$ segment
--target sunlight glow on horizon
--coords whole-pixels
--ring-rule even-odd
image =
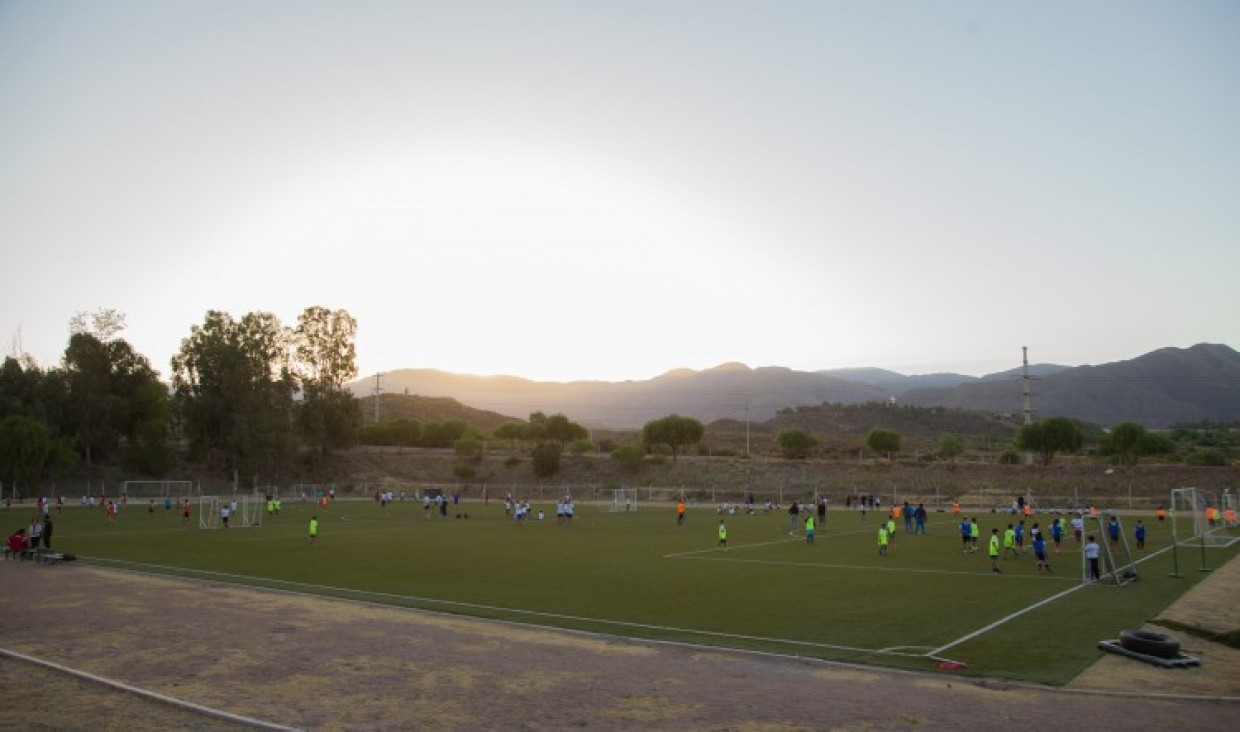
[[[125,337],[167,377],[169,359],[208,310],[273,312],[288,326],[309,305],[348,310],[358,321],[358,375],[409,367],[559,381],[648,379],[676,368],[708,369],[732,362],[818,372],[848,364],[915,374],[951,372],[977,376],[1018,367],[1023,344],[1034,363],[1097,364],[1202,342],[1240,344],[1239,240],[1234,201],[1240,167],[1239,5],[1222,1],[1000,4],[962,0],[899,6],[845,2],[769,4],[723,0],[679,0],[664,4],[528,2],[177,2],[40,3],[19,1],[0,7],[0,231],[7,277],[0,289],[0,332],[7,354],[15,337],[43,365],[60,362],[72,314],[111,306],[129,315]]]

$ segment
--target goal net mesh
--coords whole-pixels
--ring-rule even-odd
[[[612,501],[609,507],[609,512],[621,512],[636,511],[638,507],[637,488],[622,488],[620,489],[614,489],[612,493]]]
[[[1206,547],[1228,547],[1240,540],[1231,529],[1227,522],[1228,508],[1225,502],[1235,498],[1228,493],[1224,493],[1222,502],[1217,501],[1209,492],[1192,487],[1171,489],[1170,518],[1173,541],[1181,545],[1198,545]],[[1234,520],[1235,511],[1234,506],[1229,512]]]
[[[226,508],[229,517],[228,528],[247,528],[261,526],[266,501],[253,496],[241,494],[234,497],[202,496],[199,500],[199,525],[201,529],[216,529],[223,528],[223,519]]]

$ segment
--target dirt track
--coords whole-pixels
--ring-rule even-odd
[[[629,642],[338,601],[109,571],[82,566],[4,562],[0,564],[0,647],[234,714],[304,729],[414,729],[451,730],[570,729],[738,730],[960,728],[962,718],[972,726],[1111,728],[1121,719],[1125,729],[1234,729],[1240,702],[1111,697],[975,683],[956,678],[857,669],[723,652]],[[228,724],[17,661],[0,659],[0,728],[98,729],[236,728]],[[1161,671],[1108,657],[1075,684],[1094,689],[1138,683],[1143,690],[1174,691],[1168,680],[1217,694],[1239,695],[1237,676],[1216,663],[1194,671]],[[1221,597],[1234,606],[1234,582],[1221,573],[1208,584],[1224,586]]]

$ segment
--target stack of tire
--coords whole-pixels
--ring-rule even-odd
[[[1179,657],[1181,648],[1179,642],[1164,634],[1140,630],[1126,630],[1121,632],[1119,639],[1119,645],[1126,650],[1140,654],[1165,659],[1175,659]]]

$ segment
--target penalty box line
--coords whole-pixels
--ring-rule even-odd
[[[874,655],[911,655],[892,650],[867,648],[703,630],[579,616],[442,599],[316,584],[231,573],[96,557],[79,557],[90,562],[120,565],[133,571],[166,576],[171,572],[175,576],[184,573],[204,576],[199,578],[222,578],[234,580],[237,585],[302,595],[346,600],[350,599],[322,593],[340,593],[494,612],[633,629],[677,633],[723,639],[742,640]],[[269,585],[279,585],[304,589],[298,590],[280,589]],[[373,602],[382,607],[395,607],[390,604]]]
[[[933,658],[942,652],[978,637],[994,629],[1030,612],[1092,585],[1083,582],[1073,587],[1058,593],[1007,615],[987,625],[928,652],[926,656]],[[1132,564],[1139,564],[1150,560],[1170,550],[1170,545],[1138,560]]]
[[[806,567],[811,568],[922,574],[955,575],[979,577],[992,575],[989,571],[942,570],[892,566],[876,566],[783,561],[736,558],[721,556],[697,556],[708,553],[722,553],[717,550],[705,550],[703,551],[664,555],[664,559],[675,559],[755,564],[773,566]],[[1055,575],[1012,575],[1013,579],[1044,581],[1073,581],[1069,578]]]

